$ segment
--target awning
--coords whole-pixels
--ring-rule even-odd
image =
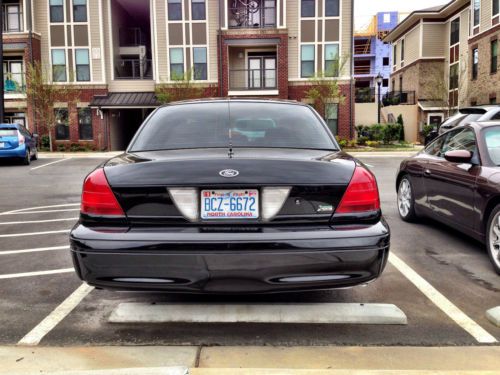
[[[110,93],[106,95],[95,95],[89,106],[93,108],[109,109],[128,108],[155,108],[161,105],[153,92],[121,92],[117,93]]]
[[[418,105],[422,111],[443,111],[447,109],[448,108],[448,104],[446,102],[437,100],[430,100],[428,101],[420,100],[418,101]]]

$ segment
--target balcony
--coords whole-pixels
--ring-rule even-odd
[[[375,88],[369,87],[364,87],[362,88],[356,88],[355,91],[355,103],[372,103],[376,101],[376,95]]]
[[[229,71],[229,88],[231,91],[254,90],[277,90],[277,80],[276,69],[233,69]]]
[[[397,105],[416,105],[415,95],[415,91],[391,91],[384,95],[382,99],[382,103],[384,106]]]
[[[4,3],[2,6],[2,11],[3,33],[9,33],[24,32],[24,27],[23,14],[21,10],[21,4],[12,2],[13,3]]]
[[[354,68],[354,75],[374,75],[374,74],[371,68],[371,65],[360,65],[362,66],[355,65]]]
[[[115,79],[120,79],[149,80],[153,78],[152,59],[115,59]]]
[[[228,2],[229,4],[228,21],[228,27],[231,29],[256,28],[275,28],[276,26],[277,13],[276,8],[276,0],[233,0]]]

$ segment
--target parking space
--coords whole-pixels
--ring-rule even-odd
[[[500,304],[500,279],[494,272],[482,245],[434,222],[424,221],[419,224],[403,223],[398,216],[395,203],[395,172],[401,158],[361,158],[371,166],[378,178],[384,213],[392,229],[391,250],[396,255],[380,279],[366,286],[342,290],[245,297],[220,297],[167,295],[158,293],[124,293],[95,290],[74,293],[82,285],[73,272],[67,272],[72,266],[68,248],[68,231],[76,221],[82,179],[104,159],[64,159],[40,160],[27,167],[0,165],[0,206],[0,325],[7,328],[0,331],[0,344],[16,344],[64,302],[66,308],[41,338],[40,345],[192,344],[197,345],[424,345],[475,345],[489,342],[470,333],[481,331],[493,339],[500,340],[500,328],[493,326],[485,317],[486,310]],[[287,324],[265,323],[109,323],[108,319],[114,309],[122,302],[234,304],[286,303],[291,305],[309,303],[381,303],[394,304],[404,312],[409,320],[407,325],[349,325],[302,323]],[[402,264],[411,268],[422,280],[403,272]],[[435,291],[439,291],[444,300],[437,298]],[[77,307],[68,309],[72,302]]]

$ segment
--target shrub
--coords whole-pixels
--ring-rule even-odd
[[[367,144],[365,143],[370,140],[369,139],[367,136],[359,136],[357,139],[357,144],[362,146]]]
[[[57,144],[57,151],[61,152],[65,152],[66,150],[66,145],[61,143],[59,144]]]

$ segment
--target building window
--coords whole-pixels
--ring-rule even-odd
[[[20,5],[16,4],[4,3],[2,8],[3,12],[3,32],[18,32],[23,30],[22,25],[22,15]]]
[[[458,83],[459,79],[458,74],[459,63],[456,63],[450,66],[449,79],[449,90],[453,90],[458,89]]]
[[[52,50],[52,74],[54,82],[67,82],[66,61],[65,51],[60,49],[55,49],[57,50]]]
[[[4,58],[3,66],[4,76],[4,92],[23,92],[25,89],[25,80],[24,69],[22,60],[7,60]]]
[[[73,0],[73,14],[74,22],[87,22],[87,0]]]
[[[314,45],[302,45],[301,48],[301,77],[305,78],[314,76],[315,71],[314,67],[315,65],[315,49]]]
[[[193,49],[194,71],[194,80],[207,80],[207,53],[205,47],[195,47]]]
[[[388,66],[389,64],[389,57],[384,57],[383,60],[383,66]]]
[[[50,0],[50,22],[54,23],[59,22],[64,22],[64,13],[63,0]]]
[[[339,74],[339,48],[338,44],[326,44],[325,47],[325,77],[337,77]]]
[[[497,73],[498,69],[498,40],[495,40],[491,41],[491,48],[490,46],[491,52],[491,64],[490,70],[491,74],[493,74]]]
[[[338,17],[339,15],[339,0],[325,0],[325,15],[328,17]]]
[[[78,110],[79,137],[80,140],[93,140],[92,117],[92,112],[90,108],[82,108]]]
[[[389,85],[389,79],[383,79],[382,87],[387,88]]]
[[[474,48],[472,52],[472,79],[477,79],[478,75],[478,48]]]
[[[404,53],[405,55],[405,40],[403,40],[405,39],[401,40],[401,53],[400,51],[401,58],[401,62],[403,62],[405,58]]]
[[[89,53],[88,49],[76,49],[75,53],[76,69],[76,81],[90,81],[90,70]]]
[[[326,103],[325,108],[325,120],[330,130],[334,135],[338,135],[338,104],[336,103]]]
[[[500,0],[492,0],[492,16],[495,16],[500,14]]]
[[[182,20],[182,7],[181,0],[168,0],[168,18],[170,21],[177,20]]]
[[[481,0],[473,0],[473,26],[475,27],[479,25],[480,23],[480,4]]]
[[[301,17],[305,18],[306,17],[315,17],[315,5],[316,1],[314,0],[301,0]]]
[[[492,95],[494,96],[490,96],[489,100],[489,104],[493,105],[497,104],[496,101],[496,95]],[[499,120],[500,118],[500,112],[498,112],[494,117],[493,115],[492,120]]]
[[[170,48],[170,70],[171,80],[180,80],[184,78],[184,57],[183,48]]]
[[[460,18],[457,18],[451,22],[450,29],[450,46],[452,46],[458,43],[459,43],[460,33]]]
[[[393,65],[396,65],[397,63],[397,47],[396,43],[393,47]]]
[[[192,20],[205,20],[206,18],[206,13],[205,8],[206,10],[205,4],[205,0],[192,0]]]
[[[385,23],[386,24],[391,22],[391,14],[389,13],[384,13],[383,16],[383,23]]]
[[[55,132],[56,140],[70,140],[69,127],[69,122],[68,109],[64,108],[54,108],[55,122],[56,126],[55,127]]]

